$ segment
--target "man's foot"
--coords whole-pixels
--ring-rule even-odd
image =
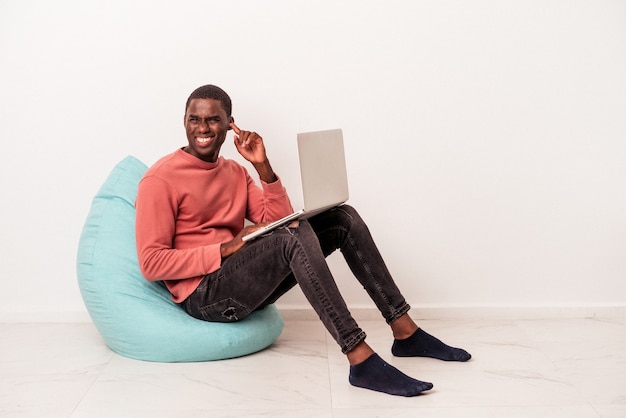
[[[392,355],[400,357],[430,357],[446,361],[459,361],[464,362],[469,360],[471,356],[468,352],[462,349],[451,347],[427,333],[420,328],[412,335],[405,339],[399,340],[395,339],[392,348]]]
[[[386,362],[375,353],[364,361],[358,364],[350,366],[349,382],[354,386],[369,389],[394,395],[411,397],[418,395],[422,392],[432,389],[433,384],[428,382],[423,382],[419,380],[411,378]]]

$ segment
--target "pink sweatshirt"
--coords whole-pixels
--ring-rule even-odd
[[[234,161],[220,157],[216,163],[207,163],[180,149],[156,162],[144,175],[139,185],[136,203],[136,242],[140,268],[145,278],[150,281],[164,280],[175,302],[182,302],[197,288],[203,276],[221,268],[220,244],[229,241],[243,229],[245,218],[255,223],[277,220],[293,211],[288,195],[280,180],[270,184],[261,182],[262,188],[257,186],[244,167]]]

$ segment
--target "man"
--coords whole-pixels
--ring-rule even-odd
[[[173,300],[192,316],[207,321],[231,322],[241,320],[254,311],[274,302],[297,284],[347,358],[350,365],[349,381],[352,385],[395,395],[414,396],[431,389],[433,385],[407,376],[380,358],[365,341],[366,335],[352,317],[324,258],[339,248],[356,277],[366,290],[390,326],[394,339],[391,352],[397,356],[426,356],[448,361],[467,361],[472,357],[464,350],[447,346],[418,327],[408,314],[409,306],[395,284],[380,255],[365,224],[354,208],[344,204],[306,220],[299,221],[247,243],[242,241],[242,236],[293,211],[285,189],[270,165],[262,137],[255,132],[241,130],[234,122],[230,97],[219,87],[208,85],[196,89],[187,100],[184,119],[188,145],[161,159],[146,172],[140,183],[136,203],[136,236],[139,261],[142,272],[148,281],[162,280],[171,292]],[[261,181],[261,187],[257,186],[243,166],[218,155],[230,129],[234,131],[234,144],[237,150],[255,169]],[[245,219],[252,221],[255,225],[244,226]]]

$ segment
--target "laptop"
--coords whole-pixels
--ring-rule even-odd
[[[248,241],[254,239],[294,220],[307,218],[344,203],[348,200],[348,185],[342,129],[337,129],[302,133],[297,134],[297,140],[304,208],[253,232],[243,237],[242,241]]]

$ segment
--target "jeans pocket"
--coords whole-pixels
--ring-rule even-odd
[[[248,316],[250,312],[248,308],[232,298],[227,298],[212,304],[199,307],[199,312],[205,321],[218,322],[236,322]]]

